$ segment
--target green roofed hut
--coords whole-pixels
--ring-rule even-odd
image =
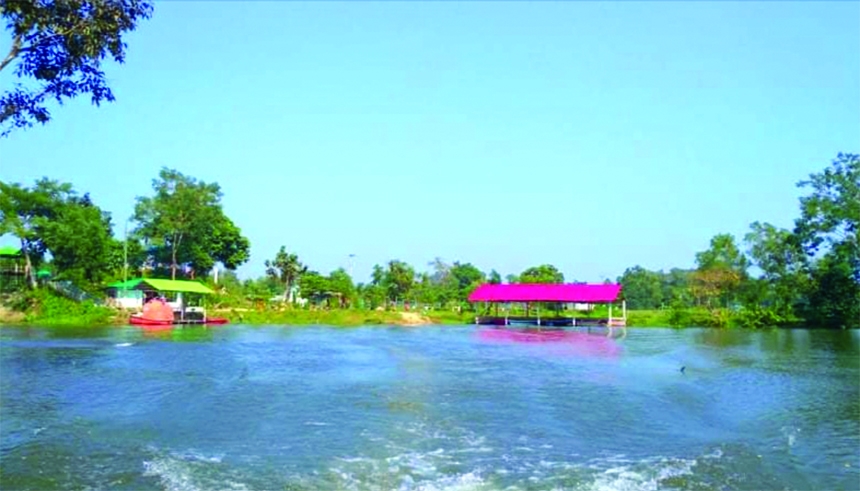
[[[25,283],[26,270],[24,258],[20,248],[9,246],[2,246],[0,249],[0,286],[5,287],[12,287]]]
[[[107,288],[110,296],[114,298],[117,305],[126,308],[143,311],[132,315],[130,320],[132,324],[152,326],[191,324],[226,324],[226,319],[211,318],[206,315],[205,309],[201,306],[190,306],[188,300],[215,293],[212,289],[201,283],[195,281],[146,278],[139,278],[110,284]]]

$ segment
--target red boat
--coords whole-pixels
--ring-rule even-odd
[[[207,317],[203,311],[196,312],[192,317],[190,313],[186,316],[186,311],[182,310],[182,315],[177,319],[172,307],[166,303],[163,299],[155,298],[145,304],[142,313],[131,315],[129,320],[130,324],[134,325],[155,327],[159,326],[190,325],[200,325],[223,324],[229,323],[227,319],[214,317]]]
[[[150,326],[162,326],[185,325],[218,325],[227,324],[229,321],[225,318],[212,317],[203,319],[166,320],[154,319],[147,318],[140,315],[132,315],[129,321],[131,325]]]

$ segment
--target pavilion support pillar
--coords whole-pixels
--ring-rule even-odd
[[[612,303],[609,303],[608,306],[608,324],[611,328],[612,320]]]

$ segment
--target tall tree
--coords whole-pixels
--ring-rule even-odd
[[[284,301],[292,301],[291,295],[293,287],[308,270],[308,267],[301,263],[296,254],[288,253],[283,245],[281,246],[274,259],[265,261],[266,273],[269,277],[276,279],[284,286]]]
[[[794,307],[799,301],[805,290],[807,261],[796,235],[787,230],[778,228],[768,223],[754,222],[751,226],[751,231],[747,233],[744,239],[749,248],[749,254],[755,264],[761,271],[761,276],[767,287],[763,290],[764,301],[771,303],[780,314],[789,315],[793,314]]]
[[[706,300],[710,306],[712,299],[719,298],[724,305],[737,299],[741,285],[748,277],[747,270],[750,262],[736,244],[734,236],[730,234],[717,234],[711,239],[709,249],[696,254],[697,269],[692,278],[696,284],[695,288],[700,298]]]
[[[453,280],[453,286],[455,290],[455,295],[458,302],[466,302],[472,291],[485,281],[486,275],[475,266],[470,263],[466,263],[454,262],[450,270],[450,274]]]
[[[803,247],[809,255],[814,255],[824,246],[829,249],[837,249],[854,268],[853,276],[860,282],[860,155],[840,153],[823,172],[810,174],[809,179],[799,182],[798,187],[812,189],[810,194],[800,198],[801,216],[795,223],[795,230]]]
[[[36,122],[44,124],[52,118],[46,104],[52,99],[61,104],[66,100],[84,94],[89,94],[94,105],[115,100],[102,69],[102,63],[108,56],[118,63],[124,63],[126,46],[123,36],[137,26],[138,22],[151,16],[153,4],[146,0],[3,0],[0,4],[0,14],[13,38],[8,53],[0,59],[0,73],[15,65],[14,72],[19,79],[29,79],[28,87],[20,83],[0,97],[0,136],[6,136],[15,128],[32,126]]]
[[[800,188],[810,188],[810,194],[800,198],[801,216],[795,223],[795,232],[808,257],[819,259],[812,264],[810,287],[803,310],[805,318],[812,323],[829,327],[857,327],[860,322],[860,155],[840,153],[823,172],[810,174],[809,179],[797,183]]]
[[[622,292],[629,308],[634,309],[655,309],[660,307],[663,303],[663,287],[662,274],[648,270],[640,266],[636,266],[631,268],[627,268],[617,281],[622,285]]]
[[[528,268],[519,275],[519,282],[524,283],[543,283],[547,284],[560,283],[564,283],[564,276],[555,266],[547,264],[537,266]]]
[[[155,250],[156,260],[168,262],[173,280],[180,265],[186,265],[194,271],[194,267],[209,269],[217,262],[221,262],[227,269],[232,269],[248,260],[250,245],[230,219],[224,215],[220,201],[222,196],[219,184],[203,182],[172,169],[163,168],[153,182],[154,196],[137,198],[133,219],[139,224],[134,232],[144,238]]]
[[[63,203],[58,203],[57,210],[53,217],[41,221],[38,226],[38,233],[52,257],[52,263],[58,273],[57,277],[71,281],[79,287],[88,288],[97,288],[106,277],[121,264],[114,254],[117,241],[113,238],[110,215],[94,205],[87,194],[80,198],[69,196]]]
[[[384,278],[383,283],[388,299],[392,301],[402,300],[406,300],[411,291],[415,281],[415,272],[413,268],[405,262],[398,260],[393,260],[388,263]]]
[[[334,293],[338,295],[339,298],[340,308],[350,303],[355,295],[355,287],[352,279],[344,268],[338,268],[330,273],[328,279],[329,288]]]
[[[16,183],[11,184],[0,182],[0,235],[11,233],[19,239],[22,253],[25,259],[25,270],[30,286],[35,288],[36,284],[34,271],[35,267],[41,260],[47,249],[39,230],[40,225],[55,218],[65,202],[73,192],[71,184],[57,182],[44,178],[36,181],[32,189]]]
[[[488,283],[493,284],[501,284],[502,282],[502,278],[500,274],[494,269],[489,273],[488,278]]]
[[[12,36],[9,52],[0,59],[0,72],[15,65],[14,73],[20,79],[29,79],[27,86],[20,83],[0,97],[0,136],[7,136],[14,128],[29,127],[37,122],[43,124],[52,119],[47,104],[52,99],[61,105],[64,100],[88,93],[94,105],[115,100],[107,81],[101,63],[109,56],[117,63],[124,63],[126,44],[122,36],[135,29],[139,21],[152,16],[152,2],[145,0],[3,0],[0,4],[0,14]]]

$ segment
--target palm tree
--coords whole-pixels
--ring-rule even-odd
[[[285,285],[284,297],[285,301],[293,301],[291,293],[294,286],[304,273],[309,269],[299,261],[296,254],[287,253],[284,246],[282,246],[272,261],[266,260],[265,263],[267,275],[276,279]]]

